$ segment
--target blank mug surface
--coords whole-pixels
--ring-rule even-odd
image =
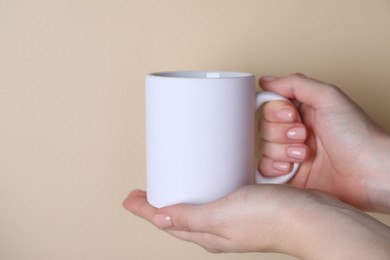
[[[207,203],[217,199],[240,187],[254,182],[254,126],[256,105],[255,100],[255,77],[248,73],[226,72],[194,72],[171,72],[150,74],[146,78],[146,137],[147,159],[147,198],[149,203],[157,208],[178,203],[189,203],[198,204]]]
[[[274,177],[265,177],[254,168],[254,126],[256,109],[266,102],[277,100],[289,100],[275,93],[266,91],[255,93],[255,77],[249,73],[231,72],[212,72],[190,71],[188,72],[170,72],[149,74],[146,78],[146,129],[147,161],[147,198],[149,203],[156,207],[162,207],[173,204],[180,203],[202,204],[210,202],[224,196],[242,186],[253,183],[270,183],[275,184],[288,182],[294,175],[299,167],[299,163],[294,163],[290,173]]]

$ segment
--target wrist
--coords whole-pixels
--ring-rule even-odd
[[[293,245],[295,249],[290,251],[293,255],[302,259],[387,259],[390,254],[390,228],[366,214],[329,196],[318,194],[295,214],[293,224],[291,227],[292,240],[295,241]]]
[[[368,210],[373,211],[385,213],[390,213],[390,185],[389,187],[390,179],[390,162],[389,158],[390,152],[390,136],[386,134],[380,134],[374,141],[374,148],[372,152],[372,163],[373,167],[365,176],[364,182],[366,186],[367,197],[369,206]]]

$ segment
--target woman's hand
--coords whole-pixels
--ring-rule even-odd
[[[370,210],[390,213],[390,138],[368,117],[366,113],[338,88],[309,78],[299,74],[295,74],[283,78],[267,77],[260,78],[260,84],[263,89],[275,92],[293,100],[298,106],[305,128],[297,132],[298,141],[306,139],[306,146],[299,144],[302,152],[297,151],[296,154],[306,158],[309,150],[311,155],[308,160],[303,162],[298,172],[290,183],[295,186],[301,188],[319,189],[330,193],[350,204],[365,210]],[[263,127],[262,138],[267,141],[264,145],[265,155],[260,162],[259,168],[264,175],[273,177],[276,173],[277,165],[281,165],[286,168],[289,163],[297,160],[291,157],[286,142],[290,139],[288,133],[290,128],[288,117],[283,121],[277,117],[278,113],[282,115],[287,115],[288,104],[276,105],[271,102],[264,109],[265,120],[261,123]],[[295,109],[290,104],[290,121],[294,122],[296,115]],[[293,138],[290,142],[297,142]],[[288,126],[287,130],[282,128]]]
[[[253,185],[244,187],[212,203],[204,205],[194,205],[182,204],[156,209],[147,203],[145,192],[138,190],[131,192],[123,203],[124,207],[136,215],[142,217],[163,230],[180,239],[198,244],[210,252],[216,253],[227,252],[276,252],[288,254],[304,259],[386,259],[390,254],[390,229],[383,224],[363,213],[322,192],[301,190],[285,185]]]
[[[291,162],[302,162],[300,169],[290,183],[304,190],[285,185],[254,185],[243,187],[212,203],[204,205],[179,204],[159,209],[153,207],[146,201],[146,192],[138,190],[131,192],[123,203],[124,207],[134,214],[147,220],[161,229],[180,239],[198,244],[211,252],[276,252],[288,254],[304,259],[387,259],[390,254],[390,228],[364,213],[323,192],[311,190],[313,188],[331,193],[347,203],[365,209],[390,212],[390,138],[354,103],[336,87],[299,75],[292,75],[284,78],[264,77],[259,81],[263,89],[273,91],[293,100],[298,105],[303,124],[296,121],[297,117],[295,107],[286,102],[270,102],[265,105],[261,136],[264,141],[264,152],[259,167],[264,175],[272,176],[288,173]]]

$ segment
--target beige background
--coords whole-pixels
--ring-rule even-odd
[[[174,239],[121,209],[121,201],[131,189],[145,187],[144,106],[143,76],[152,71],[186,69],[214,69],[247,71],[260,75],[266,74],[283,75],[298,71],[340,86],[361,105],[377,122],[390,132],[390,0],[341,0],[323,1],[301,0],[243,0],[143,1],[139,0],[85,1],[0,0],[0,259],[8,260],[115,259],[293,259],[290,257],[276,254],[212,255],[194,245]],[[390,216],[375,215],[383,221],[390,225]]]

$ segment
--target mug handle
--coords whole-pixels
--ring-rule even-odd
[[[298,169],[300,165],[300,163],[294,163],[293,166],[292,171],[287,174],[275,177],[266,177],[261,174],[260,171],[256,170],[255,177],[255,182],[258,184],[279,184],[286,183],[294,176]],[[291,103],[289,100],[273,92],[267,91],[264,91],[256,93],[256,107],[257,109],[261,107],[264,103],[271,101],[276,101],[280,100],[287,101]],[[301,120],[299,114],[298,115],[298,119]]]

